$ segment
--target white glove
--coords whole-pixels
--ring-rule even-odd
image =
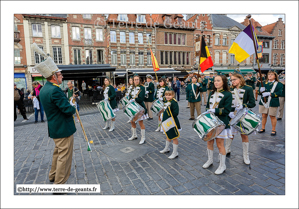
[[[208,112],[210,112],[215,113],[215,109],[209,109]]]
[[[243,109],[243,105],[238,105],[236,108],[237,112],[238,111]]]
[[[260,90],[261,93],[265,91],[265,87],[261,87]]]
[[[106,101],[108,101],[108,98],[103,99]]]
[[[261,94],[263,95],[261,96],[265,97],[270,96],[271,93],[269,92],[265,92]]]
[[[144,92],[147,94],[150,92],[148,91]]]
[[[76,102],[73,102],[73,100],[70,100],[70,102],[71,106],[77,107],[76,106]]]
[[[160,97],[159,100],[163,101],[163,97]]]
[[[164,108],[165,111],[167,108],[167,106],[162,107]]]
[[[234,118],[235,116],[234,112],[230,112],[229,115],[230,118]]]
[[[136,99],[131,99],[130,102],[134,102],[135,100]]]
[[[201,85],[198,83],[195,84],[199,87]]]

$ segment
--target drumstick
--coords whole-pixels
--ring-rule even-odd
[[[78,112],[76,108],[76,114],[80,122],[81,127],[83,131],[83,133],[88,144],[88,148],[87,151],[91,151],[92,152],[90,145],[88,141],[87,136],[84,129],[83,125]]]

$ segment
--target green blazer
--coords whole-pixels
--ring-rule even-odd
[[[41,102],[47,117],[48,125],[48,131],[49,137],[54,138],[63,138],[68,137],[72,135],[76,132],[76,129],[73,118],[73,114],[76,113],[75,107],[71,106],[65,94],[57,84],[47,81],[43,88],[41,90],[39,96]]]
[[[207,90],[208,79],[206,78],[202,79],[203,82],[201,83],[202,85],[202,92],[206,92]]]
[[[146,99],[143,101],[148,102],[153,102],[154,100],[155,87],[153,83],[151,82],[149,82],[149,85],[146,90],[149,91],[148,96],[148,98],[144,98]]]
[[[140,85],[137,86],[132,88],[132,92],[131,90],[129,97],[131,99],[135,99],[135,101],[145,109],[145,113],[144,114],[148,113],[147,112],[147,110],[144,103],[145,95],[145,87]],[[135,97],[135,93],[138,93],[139,92],[140,90],[140,92],[136,98]]]
[[[280,82],[278,82],[274,91],[271,95],[270,107],[276,107],[280,106],[279,99],[280,96],[281,98],[283,91],[283,84]],[[262,93],[266,92],[271,92],[272,87],[274,82],[270,82],[266,81],[268,82],[263,82],[265,89],[266,90]],[[261,101],[263,98],[264,101],[264,97],[261,96],[261,100],[260,99],[259,105],[263,105]],[[262,95],[262,94],[260,91],[261,85],[260,85],[258,93],[260,94],[258,95]],[[268,101],[268,97],[266,97],[266,102]]]
[[[229,116],[228,116],[231,111],[232,100],[232,96],[231,92],[227,91],[224,91],[223,89],[219,91],[217,100],[215,101],[220,103],[216,106],[215,110],[215,114],[220,120],[224,122],[226,126],[225,128],[229,128],[229,120],[230,120]],[[211,92],[209,95],[207,104],[206,109],[206,110],[211,109],[213,109],[213,104],[214,106],[213,99],[214,95],[215,97],[215,92]]]
[[[214,81],[214,77],[212,78],[208,77],[210,78],[206,79],[211,81],[209,85],[208,90],[212,90],[213,89]]]
[[[159,99],[160,97],[164,97],[165,95],[165,91],[169,90],[169,87],[167,86],[162,86],[164,87],[158,86],[157,90],[155,94],[155,99]]]
[[[174,98],[169,101],[166,100],[165,102],[169,102],[171,103],[169,107],[175,122],[178,129],[181,129],[180,123],[178,119],[179,110],[179,106],[177,101]],[[164,117],[164,114],[163,115]]]
[[[243,86],[241,86],[238,91],[239,93],[238,92],[239,97],[242,102],[242,104],[244,107],[253,108],[256,106],[255,101],[254,95],[253,94],[253,90],[251,86],[245,85]],[[232,99],[233,97],[231,109],[232,112],[235,111],[236,105],[237,105],[237,101],[235,95],[233,86],[232,88],[231,86],[230,90],[232,94]]]
[[[104,95],[105,99],[107,95],[109,102],[112,109],[116,109],[117,108],[116,95],[114,87],[111,85],[109,85],[109,86],[105,88],[104,93]]]
[[[200,93],[201,92],[203,92],[201,83],[198,83],[201,85],[197,86],[198,85],[191,83],[193,84],[189,84],[186,89],[186,98],[188,101],[189,102],[200,102],[201,100]],[[196,91],[198,91],[199,93],[198,92],[198,96],[196,99]],[[193,85],[193,90],[192,88]],[[194,89],[194,93],[193,91]]]
[[[283,88],[282,93],[280,97],[285,97],[285,84],[281,84],[283,85]]]
[[[246,80],[246,84],[250,86],[254,89],[255,89],[255,86],[256,78],[252,76],[250,79]]]

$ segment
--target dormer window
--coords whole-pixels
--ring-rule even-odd
[[[127,21],[127,15],[125,14],[119,14],[118,16],[118,20],[121,21]]]
[[[258,26],[258,27],[255,28],[260,32],[261,32],[261,27]]]
[[[182,18],[180,17],[178,17],[178,23],[181,24],[182,22]]]
[[[145,16],[146,15],[137,15],[137,20],[135,20],[139,23],[146,23]]]

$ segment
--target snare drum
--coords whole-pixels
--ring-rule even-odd
[[[192,124],[192,127],[194,130],[199,136],[203,141],[209,141],[213,139],[217,138],[218,135],[224,130],[226,125],[216,116],[215,117],[214,113],[206,112],[198,116]]]
[[[145,112],[144,108],[141,106],[135,101],[128,103],[124,110],[124,113],[128,116],[130,121],[136,122],[142,117]]]
[[[235,117],[230,121],[230,125],[242,134],[247,135],[249,135],[255,131],[259,126],[261,122],[261,117],[253,112],[247,108],[243,108],[243,109],[239,111]]]
[[[156,112],[157,116],[165,109],[163,108],[164,106],[163,102],[158,99],[154,101],[151,107],[151,109],[155,114]]]
[[[120,101],[120,102],[122,106],[122,107],[126,107],[126,105],[130,103],[129,98],[128,96],[124,96]]]
[[[102,102],[97,103],[97,106],[102,116],[104,121],[106,122],[107,121],[115,118],[116,116],[113,112],[113,110],[110,105],[108,101],[104,100],[100,101]]]

